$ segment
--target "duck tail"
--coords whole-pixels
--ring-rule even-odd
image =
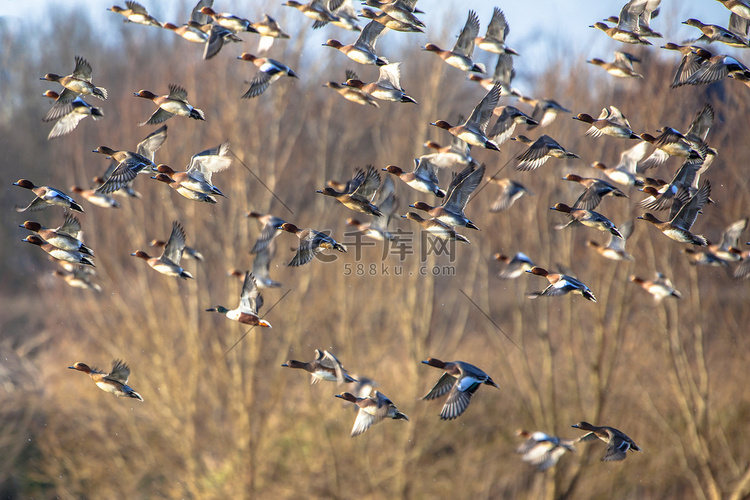
[[[181,278],[186,279],[194,279],[194,277],[188,272],[183,270],[180,275]]]
[[[93,251],[88,247],[87,246],[82,244],[79,250],[80,253],[94,257]]]
[[[96,267],[92,260],[84,256],[82,256],[81,259],[80,264],[88,265],[92,267]]]
[[[142,402],[144,401],[141,395],[135,391],[131,390],[128,394],[129,397],[136,399]]]
[[[81,213],[84,213],[84,211],[82,207],[77,203],[75,202],[71,202],[70,207],[73,210],[77,211]]]
[[[205,121],[205,115],[203,111],[201,109],[193,108],[190,112],[190,118],[196,119],[197,120],[201,120]]]
[[[585,290],[583,293],[583,297],[595,303],[597,302],[597,301],[594,295],[589,290]]]
[[[409,96],[404,94],[401,99],[401,102],[404,103],[411,103],[418,104],[418,102],[416,100]]]
[[[497,144],[490,140],[487,140],[484,145],[485,148],[488,149],[500,152],[500,148],[497,145]]]
[[[105,101],[108,97],[108,93],[106,89],[102,87],[94,87],[94,89],[92,92],[93,95]]]
[[[470,71],[472,72],[481,73],[486,73],[486,67],[481,63],[475,63],[472,67]]]

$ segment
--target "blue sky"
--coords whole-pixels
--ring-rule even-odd
[[[520,77],[543,70],[550,63],[567,54],[611,60],[613,50],[633,50],[631,46],[612,41],[603,33],[588,26],[611,15],[617,15],[625,0],[538,0],[531,2],[488,0],[476,0],[470,3],[457,0],[420,0],[418,6],[426,12],[420,16],[427,26],[426,35],[410,35],[408,41],[422,45],[428,41],[450,49],[465,21],[470,6],[480,15],[482,35],[496,5],[503,9],[511,29],[507,44],[520,52],[522,57],[515,62]],[[728,24],[729,11],[715,0],[663,0],[661,7],[661,15],[652,21],[653,28],[665,35],[663,40],[656,39],[652,41],[657,47],[667,41],[680,42],[698,35],[698,30],[680,24],[691,16],[706,22],[724,26]],[[106,10],[115,3],[124,7],[124,0],[68,0],[61,2],[54,0],[0,0],[0,16],[6,17],[6,26],[11,28],[18,25],[13,18],[28,12],[30,2],[36,7],[51,6],[51,14],[67,9],[85,13],[105,27],[122,22],[122,18]],[[262,12],[266,12],[280,20],[286,30],[293,33],[296,24],[308,21],[292,9],[282,6],[282,1],[215,0],[214,7],[216,11],[229,12],[252,19],[260,18]],[[139,0],[159,20],[181,24],[187,21],[195,0]],[[335,36],[347,42],[355,36],[334,26],[319,31],[321,38]],[[712,47],[714,51],[733,54],[747,64],[750,60],[742,52],[720,44]]]
[[[452,33],[457,34],[465,20],[469,5],[479,14],[483,29],[489,21],[494,5],[503,9],[511,27],[510,45],[533,49],[538,46],[553,47],[559,45],[569,45],[575,50],[585,50],[596,38],[592,36],[595,32],[588,26],[611,15],[617,15],[625,1],[621,0],[537,0],[532,2],[479,0],[469,3],[457,0],[421,0],[418,6],[427,13],[420,16],[428,27],[427,34],[431,34],[431,27],[442,31],[443,25]],[[654,28],[663,33],[667,39],[679,41],[696,31],[679,24],[689,17],[695,17],[707,22],[726,26],[729,13],[720,3],[712,0],[663,0],[661,8],[663,13],[653,21]],[[118,16],[105,11],[113,4],[124,6],[124,0],[66,0],[63,4],[57,0],[0,0],[0,15],[16,17],[28,12],[30,5],[39,7],[52,6],[83,11],[115,22],[119,21]],[[243,0],[214,0],[215,10],[230,12],[253,19],[261,10],[277,16],[287,9],[281,0],[262,2]],[[139,0],[147,9],[159,18],[185,23],[192,1]],[[597,32],[597,37],[604,36]]]

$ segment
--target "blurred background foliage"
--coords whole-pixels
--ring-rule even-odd
[[[488,213],[498,187],[489,185],[473,198],[466,212],[482,230],[463,232],[473,243],[456,247],[457,259],[384,256],[380,245],[363,249],[359,262],[351,252],[300,268],[285,267],[298,240],[282,234],[270,274],[285,287],[263,292],[272,329],[253,330],[232,351],[228,350],[248,329],[204,310],[217,304],[235,305],[240,285],[226,270],[251,268],[250,248],[260,229],[246,211],[271,212],[304,228],[331,229],[340,240],[350,211],[315,193],[329,178],[344,179],[365,164],[410,166],[427,138],[446,144],[449,135],[427,125],[440,117],[453,122],[479,101],[485,92],[432,55],[421,53],[411,36],[390,32],[378,44],[380,53],[402,64],[402,85],[420,105],[381,103],[381,109],[358,107],[321,86],[352,68],[371,82],[378,74],[320,46],[306,19],[274,5],[271,11],[295,37],[275,44],[270,55],[292,67],[302,78],[277,82],[257,100],[239,100],[256,69],[234,57],[254,48],[256,39],[227,47],[212,61],[200,60],[201,48],[161,30],[109,20],[105,30],[83,12],[56,9],[45,26],[2,24],[0,138],[2,146],[0,280],[0,495],[4,498],[255,498],[260,497],[397,498],[743,498],[750,492],[749,401],[746,396],[749,316],[747,282],[733,280],[724,269],[690,267],[681,247],[639,220],[628,246],[635,263],[605,261],[584,245],[586,239],[607,240],[584,229],[554,230],[553,203],[575,201],[580,187],[558,180],[568,171],[592,177],[591,161],[615,165],[626,141],[583,137],[584,127],[565,114],[544,131],[583,159],[567,162],[552,160],[535,172],[502,171],[536,192],[502,214]],[[81,218],[87,244],[95,250],[100,295],[74,289],[50,275],[55,266],[43,253],[19,241],[26,235],[16,226],[31,218],[53,228],[63,220],[59,209],[18,215],[12,207],[28,203],[29,193],[11,186],[19,177],[65,189],[74,184],[85,186],[105,169],[108,161],[90,151],[100,145],[131,150],[151,129],[138,126],[154,109],[131,94],[141,88],[164,94],[170,82],[186,87],[191,103],[205,111],[206,123],[174,118],[156,162],[182,168],[191,155],[229,139],[236,162],[213,180],[227,196],[216,205],[196,204],[144,176],[135,181],[143,200],[123,200],[119,211],[87,205]],[[620,107],[639,133],[668,125],[684,130],[706,102],[718,116],[708,140],[720,155],[708,172],[715,204],[706,207],[694,228],[715,242],[726,225],[749,214],[747,118],[750,114],[749,89],[734,81],[669,90],[677,57],[654,48],[641,50],[643,81],[620,81],[568,54],[539,74],[526,74],[524,93],[554,98],[572,111],[593,114],[609,104]],[[307,375],[279,367],[287,359],[311,360],[315,348],[332,350],[351,372],[371,377],[411,420],[382,423],[356,439],[348,438],[355,413],[332,397],[342,389],[326,383],[310,386]],[[570,425],[580,420],[621,428],[645,450],[621,463],[601,463],[603,443],[583,444],[551,471],[539,475],[515,456],[517,427],[577,437]],[[40,122],[50,104],[39,94],[55,85],[37,81],[46,72],[68,73],[78,53],[94,66],[94,82],[109,89],[103,121],[84,121],[72,134],[47,142],[48,125]],[[483,388],[459,421],[438,420],[441,403],[419,401],[441,374],[418,363],[429,356],[468,361],[486,370],[502,389]],[[542,267],[569,266],[600,300],[594,305],[577,296],[528,301],[524,293],[545,288],[546,281],[531,276],[508,282],[497,279],[492,254],[523,251]],[[188,243],[206,255],[206,263],[184,262],[196,281],[180,282],[157,274],[128,254],[167,234],[175,218],[186,228]],[[126,359],[133,371],[129,382],[146,400],[142,404],[107,396],[66,367],[79,360],[107,369],[112,358]],[[672,278],[684,298],[656,303],[627,277],[633,273],[647,278],[657,270]],[[637,190],[628,199],[605,200],[600,210],[617,224],[639,215]],[[500,152],[474,151],[491,175],[522,150],[512,141]],[[396,182],[401,208],[425,197]],[[347,275],[346,266],[376,263],[376,275]],[[448,40],[457,28],[447,21],[448,29],[430,32],[430,38]],[[680,163],[673,159],[656,173],[667,179]],[[330,36],[348,40],[354,36],[336,29]],[[415,232],[404,219],[397,226]]]

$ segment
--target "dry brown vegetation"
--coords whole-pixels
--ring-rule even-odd
[[[250,268],[249,249],[260,228],[242,215],[248,210],[268,211],[304,227],[329,228],[341,239],[348,210],[315,193],[330,178],[344,179],[357,166],[411,165],[428,137],[446,143],[449,137],[427,123],[468,112],[484,93],[456,70],[413,47],[389,50],[387,38],[379,49],[393,60],[406,60],[401,83],[420,106],[383,103],[381,110],[355,106],[320,85],[353,66],[340,54],[308,42],[307,26],[296,40],[274,47],[272,56],[294,68],[302,79],[277,81],[260,99],[239,100],[254,69],[233,57],[241,50],[230,45],[214,61],[202,62],[197,47],[155,29],[112,23],[115,41],[91,39],[93,31],[62,15],[54,28],[30,37],[5,28],[0,63],[4,102],[0,117],[2,156],[2,317],[0,321],[0,493],[9,498],[262,498],[303,496],[333,498],[433,497],[486,498],[743,498],[750,492],[747,374],[748,286],[719,269],[691,267],[677,244],[639,220],[628,246],[636,263],[605,262],[583,244],[587,238],[604,239],[586,229],[553,230],[555,201],[573,202],[580,188],[559,180],[567,171],[593,176],[592,160],[615,164],[626,141],[584,138],[585,126],[564,115],[545,131],[583,159],[569,162],[553,160],[534,173],[503,172],[536,192],[503,214],[488,213],[497,189],[490,184],[470,202],[467,213],[483,230],[465,233],[473,243],[457,247],[457,260],[386,257],[391,276],[345,276],[345,265],[356,265],[352,251],[333,262],[286,268],[296,238],[282,234],[272,276],[286,286],[264,293],[271,329],[253,330],[231,352],[226,352],[248,329],[204,310],[217,304],[235,306],[240,283],[224,275],[227,268]],[[131,95],[142,87],[162,94],[173,81],[188,89],[191,103],[207,112],[205,124],[174,117],[157,160],[181,168],[193,154],[229,138],[236,163],[213,179],[228,197],[213,206],[191,202],[144,176],[135,182],[144,200],[125,200],[120,210],[103,210],[86,203],[82,221],[104,292],[99,295],[76,290],[49,276],[53,267],[39,250],[22,243],[18,224],[31,217],[51,227],[63,218],[59,210],[17,215],[11,207],[28,202],[28,194],[10,184],[21,177],[63,188],[87,182],[106,167],[106,161],[89,151],[101,145],[130,150],[150,129],[138,126],[154,109]],[[534,96],[552,96],[571,110],[593,114],[611,103],[621,108],[639,133],[668,125],[684,130],[697,110],[710,101],[718,115],[708,140],[720,153],[709,173],[715,204],[706,207],[695,228],[715,242],[725,225],[749,214],[747,122],[750,90],[733,80],[708,87],[668,89],[677,59],[654,49],[643,52],[645,81],[619,82],[579,60],[572,66],[553,67],[527,90]],[[331,349],[351,372],[373,377],[411,421],[386,421],[353,440],[348,436],[355,414],[332,396],[341,389],[326,383],[310,386],[307,375],[278,366],[289,358],[310,360],[314,348]],[[42,73],[70,69],[76,53],[92,62],[94,81],[110,90],[103,121],[86,120],[72,134],[47,143]],[[602,463],[603,443],[582,444],[551,471],[540,475],[517,459],[515,430],[520,427],[577,437],[570,424],[583,420],[624,430],[645,450],[621,463]],[[482,388],[459,421],[439,421],[440,403],[419,401],[440,374],[418,362],[428,356],[469,361],[487,371],[502,389]],[[497,252],[524,251],[542,266],[568,265],[598,296],[596,305],[576,296],[529,301],[523,294],[547,285],[532,275],[511,282],[499,281],[490,256]],[[174,218],[183,222],[190,244],[207,256],[205,264],[186,263],[196,281],[182,282],[158,274],[128,254],[167,234]],[[79,360],[107,368],[112,358],[124,358],[134,370],[129,383],[145,398],[144,404],[111,397],[66,367]],[[630,274],[651,275],[656,269],[671,277],[684,298],[658,304],[627,279]],[[639,192],[631,191],[629,200],[606,200],[599,209],[618,224],[638,214]],[[500,153],[475,151],[492,174],[521,149],[509,142]],[[456,276],[420,276],[420,267],[455,265]],[[424,196],[397,184],[402,209]],[[364,248],[361,263],[381,265],[382,248]],[[43,41],[54,33],[69,33],[68,43],[49,45]],[[673,159],[656,173],[668,179],[679,164]],[[372,68],[355,68],[375,80]]]

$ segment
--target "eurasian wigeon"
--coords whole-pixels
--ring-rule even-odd
[[[711,187],[709,181],[705,180],[700,188],[670,221],[662,222],[650,213],[645,213],[637,218],[645,220],[653,224],[669,238],[682,243],[690,243],[701,246],[707,246],[706,238],[701,235],[694,235],[690,230],[702,208],[708,201]]]
[[[419,158],[428,160],[433,165],[439,168],[451,168],[456,165],[463,167],[474,161],[470,155],[470,150],[471,146],[461,139],[453,135],[450,145],[442,146],[437,142],[429,140],[424,143],[423,146],[434,150],[436,152],[423,155]],[[460,116],[458,121],[463,121]]]
[[[416,100],[406,94],[400,85],[400,63],[391,63],[380,67],[379,79],[375,82],[367,84],[358,79],[347,79],[345,85],[357,88],[377,99],[394,102],[411,103],[417,104]]]
[[[326,350],[315,349],[316,358],[310,362],[303,362],[295,360],[289,360],[280,366],[297,369],[301,369],[310,373],[311,377],[310,383],[314,385],[321,381],[327,381],[336,382],[339,384],[356,382],[356,379],[349,375],[339,360],[333,354]]]
[[[421,27],[414,24],[408,23],[395,19],[384,12],[378,13],[371,9],[363,8],[361,12],[360,16],[374,21],[384,25],[386,27],[395,31],[406,32],[416,32],[423,33],[424,29]]]
[[[245,215],[245,217],[257,219],[263,226],[259,235],[250,253],[257,253],[265,249],[272,241],[272,240],[282,232],[282,225],[288,222],[270,214],[262,214],[252,211]]]
[[[76,65],[72,74],[67,76],[61,76],[50,72],[40,79],[60,83],[64,88],[57,98],[55,103],[44,118],[48,120],[56,119],[65,114],[70,110],[65,106],[75,100],[78,95],[92,95],[103,100],[107,100],[107,90],[102,87],[97,87],[92,84],[92,67],[85,59],[79,56],[75,56]]]
[[[704,63],[714,55],[712,53],[698,46],[688,45],[681,45],[670,42],[660,48],[681,52],[682,57],[670,87],[675,88],[686,84],[689,79],[695,72],[699,70]]]
[[[380,107],[373,96],[365,92],[360,88],[356,86],[351,86],[334,81],[330,81],[323,84],[324,87],[327,87],[332,89],[347,100],[363,106],[369,105],[378,108]],[[346,70],[345,76],[347,82],[351,80],[354,81],[361,82],[357,74],[351,70]]]
[[[474,365],[461,361],[445,362],[435,358],[429,358],[421,363],[444,370],[443,374],[431,390],[421,399],[430,400],[449,394],[440,414],[440,418],[444,420],[451,420],[459,417],[466,411],[473,395],[482,384],[500,388],[488,374]]]
[[[56,259],[72,263],[87,265],[95,267],[93,261],[86,255],[79,250],[65,250],[46,242],[46,241],[36,235],[31,235],[22,240],[23,241],[38,246],[48,254]]]
[[[517,125],[521,124],[532,125],[538,125],[538,123],[526,114],[514,107],[510,106],[499,106],[492,113],[498,115],[497,121],[496,121],[487,134],[488,138],[493,141],[499,146],[509,140],[514,132]]]
[[[613,62],[606,62],[601,59],[596,58],[586,61],[589,63],[601,67],[611,75],[620,78],[643,78],[643,76],[635,71],[633,63],[638,62],[642,60],[627,52],[619,51],[615,51],[615,58]]]
[[[633,221],[631,220],[620,225],[618,228],[620,235],[611,234],[608,242],[605,247],[592,240],[587,240],[586,245],[593,248],[603,257],[608,259],[617,261],[626,260],[630,261],[634,260],[633,256],[625,251],[625,243],[632,233],[634,226]]]
[[[258,72],[250,83],[250,87],[241,98],[252,98],[260,95],[273,83],[283,76],[298,78],[297,74],[287,66],[280,62],[273,59],[258,57],[249,53],[243,53],[238,59],[251,62],[258,68]]]
[[[473,110],[469,118],[462,124],[454,126],[442,119],[430,124],[447,131],[471,145],[482,147],[496,151],[500,151],[499,147],[485,135],[486,130],[494,109],[497,105],[500,95],[501,87],[501,83],[496,83],[490,91],[485,96]]]
[[[679,299],[682,297],[681,293],[675,289],[670,279],[661,273],[657,272],[654,280],[646,280],[633,275],[629,276],[629,280],[637,284],[653,296],[655,302],[659,302],[665,298],[670,296]]]
[[[382,170],[386,171],[397,176],[409,186],[418,191],[426,193],[431,193],[438,197],[444,197],[446,192],[439,188],[439,182],[437,174],[437,166],[430,161],[426,156],[415,160],[415,169],[411,172],[406,172],[399,167],[391,164]]]
[[[517,435],[527,440],[516,449],[516,453],[521,454],[521,460],[535,466],[538,472],[542,472],[556,465],[565,452],[576,452],[574,445],[578,440],[570,439],[564,439],[538,431],[533,433],[525,430],[518,430]]]
[[[606,135],[617,138],[634,139],[640,139],[640,137],[631,130],[629,122],[615,105],[608,108],[604,108],[597,119],[585,113],[580,113],[572,118],[590,124],[585,134],[586,136],[595,137],[599,137]]]
[[[478,49],[497,54],[506,54],[519,55],[518,52],[506,45],[505,40],[510,32],[510,28],[503,12],[499,7],[494,7],[492,17],[487,29],[486,36],[475,38],[475,43]]]
[[[57,270],[52,272],[52,275],[65,281],[70,287],[92,291],[98,293],[102,292],[101,285],[91,282],[91,275],[84,271],[85,267],[83,266],[78,266],[70,272]]]
[[[153,101],[159,107],[148,120],[138,125],[151,125],[161,123],[177,115],[205,121],[205,115],[203,111],[192,106],[187,100],[187,92],[184,88],[174,84],[169,84],[169,94],[161,96],[159,96],[147,90],[141,90],[133,95]]]
[[[26,179],[20,179],[12,185],[31,190],[36,196],[29,205],[23,208],[17,206],[16,211],[20,212],[41,210],[49,207],[53,205],[59,206],[83,213],[83,208],[74,200],[71,197],[59,190],[48,186],[36,186],[30,181]]]
[[[84,189],[75,185],[70,187],[71,192],[72,192],[86,200],[93,205],[103,208],[119,208],[120,205],[114,198],[95,189]]]
[[[348,183],[348,190],[344,192],[339,192],[329,186],[316,192],[334,198],[348,208],[355,211],[380,217],[383,215],[378,208],[372,202],[374,198],[375,194],[381,183],[380,175],[371,164],[365,170],[361,169],[357,169],[354,178]]]
[[[542,99],[535,99],[520,95],[519,100],[534,107],[531,117],[534,123],[529,123],[526,130],[530,130],[538,126],[541,127],[545,127],[551,124],[555,119],[559,113],[569,113],[570,111],[553,99],[546,98]]]
[[[612,427],[602,426],[595,426],[587,422],[583,421],[571,426],[589,432],[580,438],[579,441],[586,441],[598,438],[607,443],[607,449],[602,461],[617,461],[624,460],[628,450],[635,451],[642,451],[642,449],[636,445],[634,441],[621,431]]]
[[[597,207],[605,196],[610,195],[617,197],[621,197],[628,198],[628,196],[618,188],[608,182],[601,179],[591,178],[584,178],[575,174],[568,174],[561,179],[569,181],[576,182],[587,188],[576,201],[573,206],[577,208],[592,210]]]
[[[483,65],[472,60],[472,56],[476,39],[480,28],[479,19],[475,11],[470,10],[465,24],[452,51],[442,49],[433,43],[429,43],[423,47],[423,50],[435,53],[448,64],[461,70],[482,73],[486,71]]]
[[[328,22],[338,21],[338,17],[329,10],[329,4],[328,0],[313,0],[308,4],[304,4],[294,0],[288,0],[287,2],[281,5],[292,7],[300,11],[307,17],[316,21],[329,23]],[[341,3],[341,0],[337,0],[336,4]]]
[[[479,229],[476,225],[464,215],[464,210],[472,194],[476,189],[484,176],[485,170],[485,165],[482,165],[477,168],[477,164],[470,164],[459,173],[453,173],[453,177],[442,205],[441,206],[433,207],[423,202],[418,202],[409,206],[420,210],[427,211],[430,216],[452,227],[458,226]]]
[[[363,433],[373,425],[378,423],[387,418],[409,420],[407,415],[399,411],[393,402],[377,390],[375,390],[373,395],[361,398],[346,392],[334,396],[358,405],[359,410],[354,425],[351,432],[351,437],[355,437]]]
[[[469,75],[468,79],[477,83],[489,92],[496,82],[501,84],[501,96],[509,96],[520,97],[521,93],[510,85],[515,77],[516,73],[513,67],[513,57],[509,54],[501,54],[498,58],[493,75],[490,77],[484,78],[478,74]]]
[[[596,299],[592,292],[584,283],[573,277],[568,275],[556,273],[551,273],[541,267],[535,266],[525,272],[536,275],[546,277],[550,284],[546,289],[540,292],[534,292],[527,294],[527,297],[532,299],[541,296],[557,296],[566,294],[571,292],[580,294],[586,299],[596,303]]]
[[[93,257],[93,251],[88,247],[79,239],[82,233],[80,223],[76,217],[69,214],[65,216],[64,223],[59,227],[54,229],[46,228],[37,222],[33,221],[26,221],[19,226],[37,233],[42,239],[56,247],[65,250],[73,250]]]
[[[98,107],[92,106],[80,97],[77,97],[67,105],[63,105],[58,108],[62,114],[55,118],[44,117],[43,121],[51,121],[57,119],[57,121],[50,132],[47,138],[49,140],[72,132],[85,117],[90,116],[95,120],[99,120],[104,114],[102,108]],[[58,99],[60,95],[53,91],[49,90],[42,95],[52,99]]]
[[[140,250],[133,253],[130,255],[146,260],[149,266],[158,272],[167,276],[180,277],[184,279],[193,279],[193,276],[179,265],[185,245],[185,234],[183,229],[178,221],[174,221],[170,237],[160,257],[152,257]]]
[[[549,158],[570,159],[576,159],[581,157],[576,154],[568,151],[564,148],[556,141],[548,135],[543,135],[534,141],[523,135],[519,135],[510,139],[530,146],[522,153],[515,157],[519,162],[516,168],[521,171],[535,170],[544,164]]]
[[[533,261],[525,254],[521,252],[517,252],[512,258],[499,253],[493,254],[493,260],[506,264],[505,268],[497,274],[499,279],[515,279],[526,273],[524,272],[534,267]]]
[[[561,229],[567,227],[572,224],[576,223],[605,232],[608,232],[615,236],[623,237],[619,231],[611,221],[601,214],[592,210],[588,210],[580,208],[571,207],[562,203],[557,203],[549,209],[567,214],[569,218],[569,222],[555,227],[557,229]]]
[[[681,23],[689,26],[697,28],[701,31],[702,35],[698,38],[691,41],[691,43],[700,42],[709,43],[716,42],[720,42],[733,47],[742,48],[747,48],[747,40],[742,37],[723,27],[711,24],[706,24],[695,18],[691,18]]]
[[[288,266],[294,267],[303,265],[308,263],[313,259],[315,255],[327,249],[347,253],[346,246],[339,243],[331,237],[321,232],[310,229],[301,229],[290,223],[284,223],[281,227],[282,230],[296,235],[299,239],[300,243],[295,255],[289,263]]]
[[[467,238],[457,233],[453,227],[435,218],[425,219],[413,212],[408,212],[408,213],[402,216],[402,217],[418,223],[429,233],[434,236],[441,239],[453,241],[460,241],[469,244],[470,242]]]
[[[354,44],[346,45],[334,39],[329,39],[323,45],[337,49],[355,62],[366,65],[375,65],[382,66],[388,64],[387,60],[377,55],[375,51],[375,44],[385,28],[384,25],[374,21],[370,21],[362,30],[358,38]]]
[[[161,27],[161,23],[148,13],[145,7],[138,3],[132,0],[125,1],[126,9],[115,5],[107,9],[113,12],[125,16],[124,23],[128,22],[150,26]]]

